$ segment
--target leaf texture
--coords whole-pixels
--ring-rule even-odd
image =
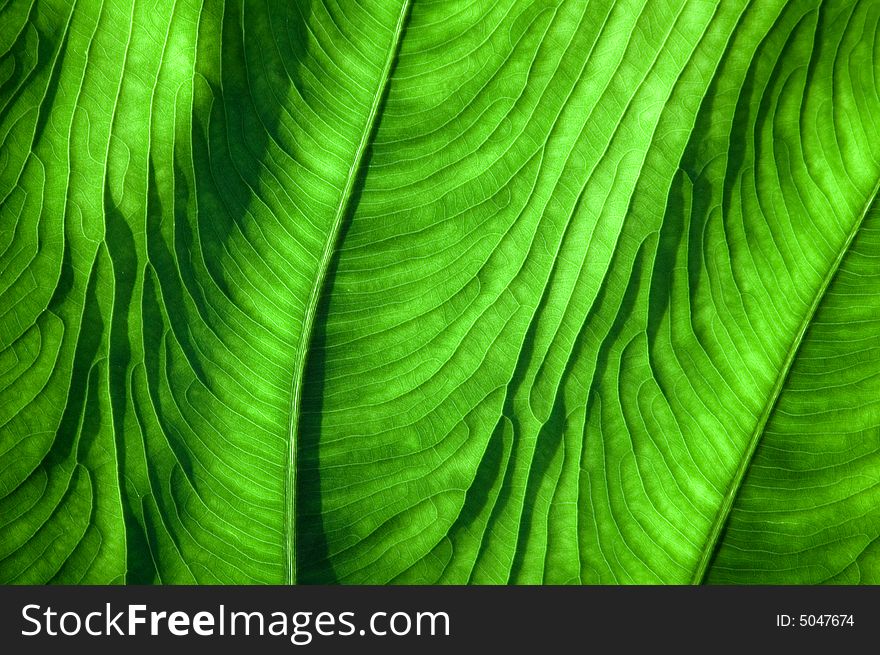
[[[876,583],[880,574],[880,138],[880,2],[665,0],[355,0],[118,2],[10,0],[0,6],[0,581],[7,583]]]

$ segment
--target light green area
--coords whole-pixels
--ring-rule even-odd
[[[262,0],[256,2],[0,0],[0,583],[174,583],[753,583],[880,583],[880,2],[615,0]]]

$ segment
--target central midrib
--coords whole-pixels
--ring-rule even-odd
[[[701,584],[705,582],[705,577],[723,531],[750,464],[770,417],[773,413],[803,340],[804,336],[843,260],[849,251],[853,241],[860,230],[869,211],[880,193],[880,179],[878,179],[863,208],[821,284],[793,339],[779,372],[770,397],[758,419],[747,449],[730,484],[717,514],[692,580],[692,584]]]
[[[336,248],[343,220],[348,211],[356,181],[363,162],[364,155],[373,134],[381,101],[389,81],[391,71],[399,50],[402,35],[411,0],[403,0],[386,59],[371,105],[370,111],[353,158],[339,202],[319,260],[317,272],[306,305],[302,331],[294,363],[288,430],[288,460],[285,490],[285,540],[286,584],[295,584],[297,580],[296,571],[296,500],[297,432],[300,421],[303,382],[317,308],[324,287],[329,266]]]

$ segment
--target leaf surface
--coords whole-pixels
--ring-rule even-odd
[[[0,581],[9,582],[689,583],[876,582],[880,573],[880,340],[880,94],[880,4],[799,2],[435,0],[111,3],[11,0],[0,6]]]

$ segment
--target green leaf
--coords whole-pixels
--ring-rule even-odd
[[[0,577],[4,583],[695,583],[879,582],[880,572],[880,221],[880,4],[873,2],[710,2],[674,0],[372,0],[93,2],[8,0],[0,4]]]

